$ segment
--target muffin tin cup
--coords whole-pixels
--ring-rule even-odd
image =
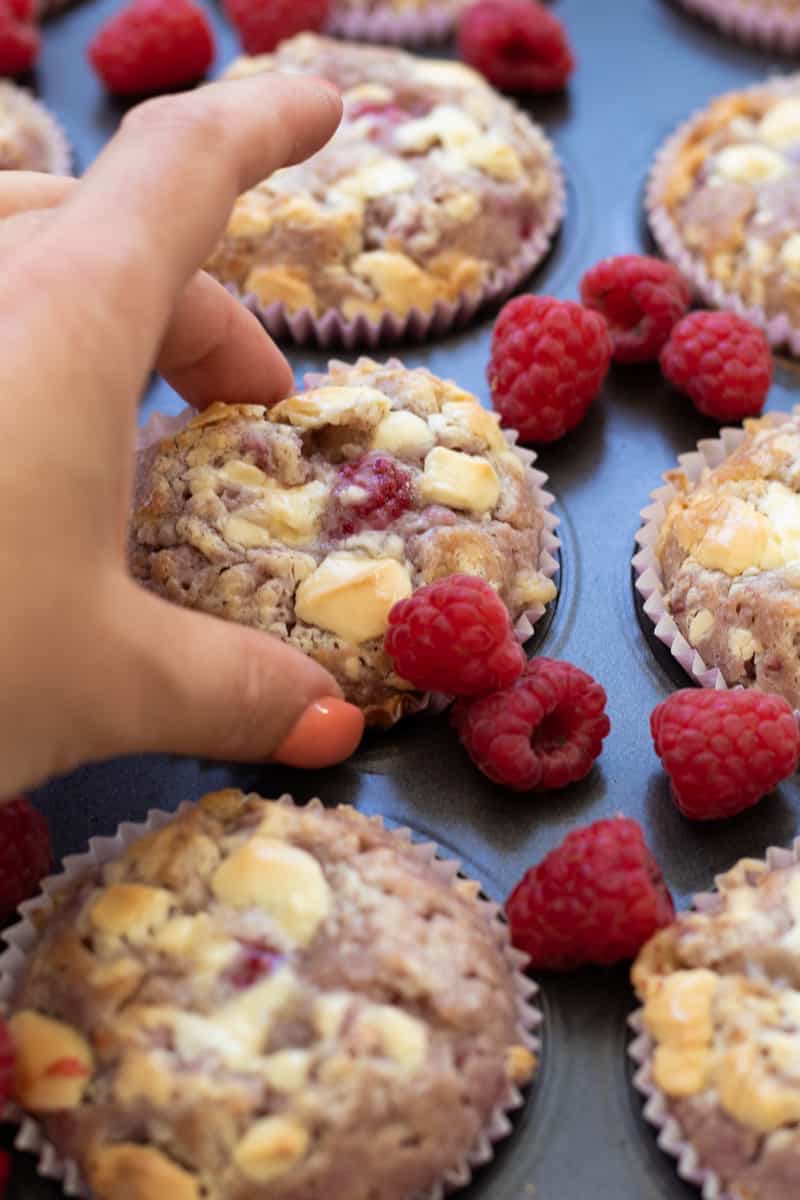
[[[685,140],[707,113],[708,105],[699,109],[668,138],[656,155],[647,183],[645,198],[645,207],[651,231],[662,253],[675,264],[691,286],[696,296],[709,306],[732,311],[763,328],[772,347],[786,347],[793,355],[800,356],[800,330],[785,313],[768,316],[763,307],[748,305],[740,295],[726,290],[720,282],[712,278],[703,262],[688,249],[674,221],[660,200]],[[800,87],[800,76],[796,74],[741,89],[725,95],[735,95],[766,92],[776,95],[797,94]]]
[[[643,522],[635,537],[640,548],[632,560],[635,587],[644,600],[643,610],[653,623],[655,636],[668,647],[672,655],[693,681],[706,688],[725,689],[727,685],[719,669],[708,665],[682,634],[667,608],[661,568],[657,555],[657,545],[667,508],[678,491],[665,475],[665,483],[651,493],[652,503],[641,511]],[[705,470],[717,468],[742,442],[746,432],[740,427],[721,428],[719,438],[699,440],[696,450],[679,456],[678,464],[692,484],[697,482]],[[769,414],[781,424],[792,416],[790,412],[777,412]],[[800,412],[798,405],[793,413]]]
[[[176,815],[194,806],[187,801],[173,813],[152,809],[143,822],[121,824],[113,836],[90,839],[88,851],[63,858],[61,874],[49,876],[41,882],[41,893],[19,907],[20,921],[1,933],[8,948],[0,955],[0,1015],[5,1013],[20,982],[28,955],[36,943],[38,928],[54,909],[53,896],[79,875],[120,856],[135,840],[168,824]],[[539,1059],[542,1014],[536,1002],[537,985],[524,973],[528,957],[511,946],[509,930],[498,904],[480,897],[477,902],[494,931],[497,941],[513,975],[518,1017],[517,1038]],[[450,1192],[468,1184],[475,1169],[492,1160],[494,1144],[513,1132],[509,1115],[525,1102],[519,1088],[511,1083],[492,1112],[484,1130],[466,1157],[416,1200],[439,1200]],[[38,1172],[42,1177],[59,1181],[67,1196],[92,1197],[76,1161],[61,1156],[46,1136],[39,1123],[9,1103],[0,1117],[20,1125],[14,1148],[38,1157]],[[435,867],[444,881],[451,882],[460,872],[459,862],[439,857],[434,842],[412,843],[410,829],[399,828],[388,831],[404,844],[412,844],[421,861]],[[380,816],[369,816],[370,823],[385,828]],[[294,806],[291,796],[282,795],[279,802]],[[320,800],[311,800],[310,806],[322,807]]]
[[[452,0],[446,0],[439,7],[435,3],[417,10],[398,11],[389,5],[380,5],[370,11],[354,9],[350,10],[335,3],[327,25],[327,32],[351,41],[359,41],[401,45],[412,47],[441,42],[447,39],[453,31],[458,19],[458,12]]]
[[[27,122],[31,123],[45,138],[48,146],[48,162],[46,173],[65,176],[72,174],[73,156],[72,149],[64,129],[52,113],[26,90],[8,82],[0,82],[0,99],[8,98],[11,109]]]
[[[760,10],[757,3],[734,0],[678,0],[681,6],[691,13],[717,26],[722,32],[743,41],[785,53],[795,52],[800,46],[800,14],[776,11],[771,13]]]
[[[466,324],[482,306],[504,299],[529,276],[546,255],[564,218],[566,207],[566,189],[563,171],[551,143],[538,127],[534,128],[553,187],[551,198],[537,228],[505,266],[494,269],[490,278],[480,291],[463,296],[452,302],[439,301],[429,312],[414,308],[402,317],[388,310],[376,321],[361,315],[349,320],[333,308],[317,318],[308,308],[292,313],[279,300],[266,306],[253,293],[242,293],[232,284],[225,285],[260,321],[274,338],[292,341],[298,345],[323,348],[373,349],[379,345],[401,342],[416,342],[444,335]]]
[[[627,1019],[633,1035],[628,1047],[628,1053],[636,1068],[632,1084],[645,1099],[643,1114],[646,1120],[658,1130],[657,1142],[660,1148],[677,1160],[677,1173],[683,1179],[701,1189],[702,1200],[737,1200],[725,1190],[717,1172],[703,1164],[695,1148],[689,1143],[679,1123],[670,1112],[668,1099],[653,1081],[651,1067],[655,1043],[645,1029],[643,1008],[639,1007]],[[785,868],[800,861],[800,837],[790,849],[770,846],[763,859],[771,869]],[[694,895],[691,908],[700,912],[713,912],[719,905],[720,899],[718,891]]]

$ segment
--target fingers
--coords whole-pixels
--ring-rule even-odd
[[[288,363],[255,317],[227,292],[223,286],[203,272],[199,272],[189,283],[178,301],[158,359],[157,368],[175,390],[196,409],[203,409],[213,402],[270,405],[285,396],[293,387],[293,376]]]
[[[332,677],[313,660],[273,637],[236,624],[175,606],[152,596],[127,579],[117,609],[121,621],[123,661],[116,676],[125,683],[113,706],[113,730],[104,752],[165,751],[236,761],[267,761],[279,748],[282,760],[292,765],[323,766],[348,758],[359,743],[363,729],[363,714],[340,698],[340,690]]]
[[[78,182],[73,178],[50,175],[43,172],[23,171],[3,171],[0,175],[0,220],[27,210],[52,208],[57,206],[70,195]]]

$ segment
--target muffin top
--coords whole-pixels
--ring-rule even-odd
[[[364,708],[370,722],[388,724],[421,702],[420,694],[395,673],[382,645],[391,606],[428,582],[458,572],[481,576],[496,588],[514,619],[532,609],[535,615],[556,591],[540,569],[545,518],[533,477],[498,426],[498,417],[453,383],[442,381],[426,370],[362,359],[352,366],[336,363],[308,389],[267,410],[257,406],[213,406],[140,458],[138,497],[131,523],[131,560],[134,577],[166,598],[271,632],[314,657],[336,677],[348,699]]]
[[[210,795],[102,866],[93,867],[55,893],[12,1005],[9,1027],[17,1053],[15,1099],[39,1119],[59,1151],[76,1159],[99,1200],[165,1200],[299,1200],[318,1195],[328,1200],[407,1200],[465,1161],[495,1110],[533,1070],[505,928],[472,884],[443,869],[428,851],[349,808],[299,807],[229,790]]]
[[[316,73],[334,82],[342,92],[345,117],[330,143],[307,162],[280,171],[238,199],[224,238],[207,265],[213,275],[267,306],[278,301],[290,313],[308,309],[315,317],[334,310],[348,321],[362,315],[374,321],[389,313],[404,317],[413,307],[429,313],[437,304],[479,294],[520,254],[521,244],[553,222],[562,187],[553,154],[543,135],[522,112],[498,95],[477,73],[462,64],[415,57],[397,50],[365,46],[303,34],[283,43],[274,54],[237,61],[229,71],[231,77],[271,69]]]
[[[783,868],[770,868],[763,862],[745,859],[717,880],[719,891],[710,909],[681,915],[673,925],[655,935],[641,952],[632,970],[633,983],[644,1006],[643,1024],[655,1044],[649,1069],[654,1083],[661,1090],[686,1139],[698,1150],[699,1162],[720,1174],[725,1193],[757,1200],[791,1194],[800,1168],[800,881],[800,867],[795,862]]]
[[[665,209],[681,241],[708,278],[769,317],[785,313],[793,324],[800,322],[800,77],[724,96],[714,101],[698,119],[693,120],[676,148],[655,175],[649,198]]]
[[[46,172],[62,170],[63,144],[60,132],[46,110],[25,91],[8,82],[0,81],[0,170],[28,170]]]
[[[800,437],[800,407],[790,414],[776,413],[745,422],[746,434],[741,444],[715,470],[708,469],[694,485],[680,469],[666,475],[678,492],[669,504],[657,544],[668,609],[685,637],[708,665],[719,667],[728,685],[754,686],[783,695],[795,707],[800,707]]]

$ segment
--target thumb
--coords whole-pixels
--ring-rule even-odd
[[[122,621],[122,664],[117,674],[124,691],[111,735],[113,753],[157,751],[236,761],[264,761],[272,757],[291,766],[324,767],[348,758],[360,743],[364,725],[362,710],[344,701],[333,677],[309,657],[268,634],[211,616],[180,608],[150,594],[126,578],[121,604],[114,606]]]

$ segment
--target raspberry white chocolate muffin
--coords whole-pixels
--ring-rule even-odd
[[[305,809],[228,790],[208,796],[156,831],[128,845],[119,858],[88,868],[53,895],[51,914],[42,919],[10,1006],[9,1028],[17,1053],[15,1100],[36,1119],[60,1155],[76,1160],[97,1200],[375,1200],[412,1200],[470,1161],[470,1156],[536,1068],[529,1031],[533,1019],[498,910],[480,900],[478,884],[456,877],[419,846],[349,808],[325,809],[316,801]]]
[[[283,43],[275,54],[237,62],[228,74],[236,76],[269,68],[314,73],[330,78],[343,92],[344,120],[331,142],[308,162],[281,171],[239,198],[223,240],[207,265],[211,273],[266,310],[277,304],[288,316],[303,311],[318,320],[333,312],[346,324],[362,318],[374,324],[386,317],[400,323],[414,310],[426,315],[453,311],[462,300],[473,310],[479,298],[508,281],[526,246],[543,253],[562,207],[562,182],[549,142],[527,116],[492,90],[478,74],[461,64],[418,58],[399,51],[356,45],[304,34]]]
[[[686,639],[707,665],[718,667],[729,686],[755,687],[784,696],[797,709],[800,705],[800,408],[789,415],[777,412],[745,423],[746,434],[740,445],[715,469],[707,468],[694,484],[681,469],[667,474],[677,493],[668,505],[656,549],[662,573],[667,610]]]
[[[338,35],[359,40],[415,45],[441,40],[452,33],[461,11],[470,0],[334,0],[327,25],[329,31]]]
[[[657,159],[648,191],[651,226],[663,250],[680,267],[707,302],[737,310],[764,324],[774,344],[788,340],[796,351],[800,344],[800,269],[800,75],[720,97],[679,131]]]
[[[686,9],[700,17],[717,25],[723,32],[749,42],[757,43],[787,52],[795,50],[800,46],[800,0],[678,0]]]
[[[495,587],[515,621],[527,612],[537,616],[556,591],[542,567],[548,558],[545,513],[534,477],[498,426],[498,419],[469,394],[423,369],[408,370],[396,361],[381,365],[363,357],[353,366],[336,363],[308,389],[271,408],[215,405],[141,457],[138,498],[130,527],[133,576],[168,599],[270,632],[314,657],[336,677],[348,699],[364,708],[368,721],[384,725],[421,706],[425,699],[394,672],[382,645],[391,607],[419,587],[454,572],[479,575]]]
[[[0,170],[26,170],[68,175],[70,166],[70,154],[63,132],[53,116],[26,91],[7,81],[0,81]]]
[[[800,865],[785,853],[781,867],[745,858],[717,880],[719,891],[706,909],[681,915],[673,925],[657,934],[642,950],[631,975],[644,1009],[637,1020],[650,1040],[631,1049],[646,1065],[636,1084],[653,1097],[647,1115],[661,1126],[675,1122],[675,1130],[666,1131],[662,1144],[681,1157],[684,1170],[697,1182],[704,1181],[703,1195],[745,1200],[786,1200],[796,1194],[800,1163]]]

